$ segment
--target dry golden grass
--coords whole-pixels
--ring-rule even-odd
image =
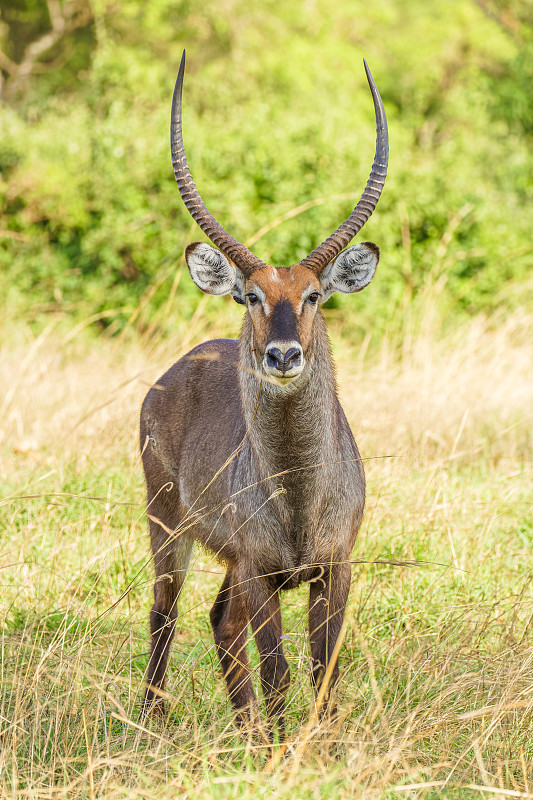
[[[163,722],[139,723],[137,713],[145,668],[152,579],[136,431],[139,406],[147,386],[178,356],[211,333],[198,315],[187,341],[143,342],[59,337],[51,328],[37,340],[11,341],[0,363],[1,406],[0,429],[2,500],[0,702],[0,794],[12,798],[235,797],[533,797],[533,597],[531,589],[533,530],[530,513],[533,319],[518,313],[495,328],[480,318],[444,337],[436,335],[431,316],[412,324],[418,335],[406,335],[401,353],[385,342],[376,354],[340,347],[335,314],[331,314],[343,402],[367,465],[368,508],[354,555],[356,564],[341,658],[340,715],[336,722],[317,726],[313,720],[305,626],[305,588],[284,596],[284,619],[293,681],[289,698],[289,742],[285,752],[246,742],[236,734],[213,650],[207,614],[220,580],[220,567],[205,553],[197,552],[182,598],[168,686],[171,711]],[[232,309],[225,333],[236,331],[238,312]],[[393,562],[417,562],[418,566],[393,566]]]

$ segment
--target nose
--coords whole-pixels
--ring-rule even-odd
[[[301,367],[303,352],[301,346],[295,342],[288,342],[285,350],[283,343],[278,343],[274,346],[270,346],[265,353],[267,365],[271,369],[284,374]]]

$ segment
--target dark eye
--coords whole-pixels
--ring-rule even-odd
[[[250,304],[253,305],[258,301],[258,296],[253,293],[249,293],[246,295],[248,299]]]
[[[308,296],[307,300],[313,304],[316,304],[319,298],[319,292],[315,291]]]

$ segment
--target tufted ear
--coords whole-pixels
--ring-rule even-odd
[[[194,243],[187,246],[185,253],[186,262],[193,280],[198,287],[204,292],[215,295],[223,295],[231,293],[234,299],[241,304],[245,303],[244,296],[244,278],[239,269],[219,250],[206,243]]]
[[[360,291],[367,286],[374,276],[379,259],[379,248],[371,242],[364,242],[351,247],[341,252],[337,258],[323,269],[319,276],[324,292],[321,302],[325,302],[334,292],[351,293]]]

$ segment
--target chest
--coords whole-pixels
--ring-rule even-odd
[[[234,523],[243,550],[249,552],[255,562],[264,565],[264,571],[285,575],[284,580],[288,579],[288,573],[299,571],[298,583],[309,578],[317,566],[346,558],[351,550],[362,515],[364,503],[364,477],[359,460],[352,458],[342,465],[322,462],[310,466],[289,468],[264,475],[250,466],[247,477],[233,495],[239,498]],[[295,576],[288,582],[294,584]]]

